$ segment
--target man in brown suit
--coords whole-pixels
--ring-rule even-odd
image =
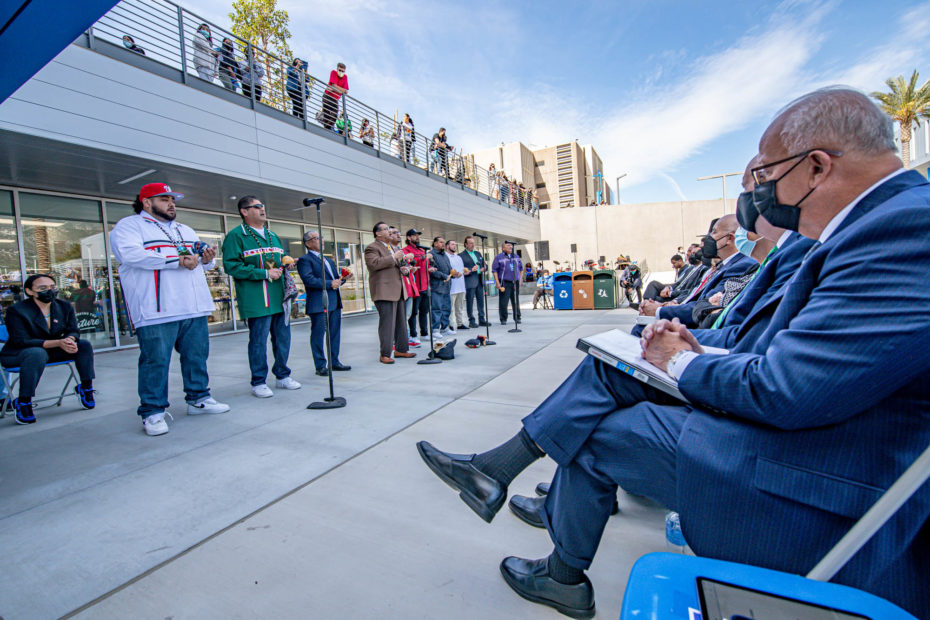
[[[379,314],[380,362],[386,364],[395,363],[391,355],[393,347],[395,358],[415,358],[415,353],[408,352],[408,340],[400,262],[404,257],[404,252],[400,250],[394,251],[391,245],[391,229],[385,222],[378,222],[373,229],[375,241],[367,246],[364,253],[365,262],[369,273],[369,286],[371,295]]]

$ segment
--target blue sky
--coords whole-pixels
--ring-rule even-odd
[[[759,136],[775,112],[794,97],[819,86],[840,83],[870,91],[884,88],[884,78],[917,70],[930,79],[930,2],[887,1],[791,0],[780,2],[717,2],[706,0],[635,0],[574,3],[543,0],[498,3],[473,0],[468,3],[412,0],[278,0],[278,6],[290,12],[293,52],[309,60],[311,74],[325,77],[338,60],[347,63],[351,95],[385,113],[410,112],[421,134],[446,126],[453,145],[467,152],[518,139],[534,149],[575,139],[594,146],[605,163],[605,176],[609,181],[626,172],[619,189],[623,203],[721,197],[720,180],[697,182],[699,176],[741,171],[756,151]],[[228,25],[229,0],[182,0],[182,5],[222,25]],[[736,177],[727,184],[730,197],[739,191]]]

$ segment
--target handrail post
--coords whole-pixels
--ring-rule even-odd
[[[302,115],[303,127],[306,131],[308,128],[308,123],[307,119],[308,115],[308,107],[307,94],[308,82],[306,73],[302,68],[298,70],[298,77],[300,81],[299,87],[303,113]]]
[[[375,112],[376,129],[377,137],[377,153],[379,158],[381,158],[381,142],[382,138],[380,130],[380,114],[376,109]]]
[[[179,37],[181,61],[182,79],[182,83],[187,84],[188,82],[186,48],[186,43],[185,39],[183,13],[182,7],[178,4],[177,9],[177,13],[179,32]]]
[[[254,70],[254,65],[255,65],[252,46],[251,42],[247,42],[247,59],[248,67],[247,67],[250,77],[250,91],[251,107],[254,111],[256,107],[256,78]]]
[[[95,49],[95,36],[93,28],[93,24],[87,29],[86,33],[88,37],[88,47],[91,49]]]
[[[342,104],[343,130],[344,144],[348,145],[349,124],[349,120],[347,108],[347,103],[348,95],[344,93],[341,98]]]

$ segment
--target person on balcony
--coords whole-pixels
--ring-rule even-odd
[[[200,78],[212,83],[216,75],[216,70],[217,58],[219,54],[214,48],[211,31],[208,24],[202,23],[198,28],[197,34],[193,36],[194,58],[194,66]]]
[[[400,128],[400,137],[403,144],[403,149],[405,161],[408,163],[412,163],[411,152],[415,154],[414,145],[414,141],[416,137],[414,123],[409,114],[405,113]]]
[[[134,39],[129,35],[123,35],[122,40],[124,47],[131,51],[140,55],[145,56],[146,54],[144,49],[135,44]]]
[[[223,39],[222,44],[218,51],[219,55],[218,71],[220,80],[224,87],[228,90],[236,92],[241,80],[241,75],[238,62],[235,57],[235,51],[232,40],[228,37]]]
[[[331,71],[328,85],[322,96],[322,116],[321,123],[324,128],[332,130],[338,114],[339,106],[339,99],[348,92],[349,88],[346,72],[346,64],[339,62],[335,70]]]
[[[266,73],[264,67],[254,56],[254,49],[251,63],[249,63],[249,52],[248,45],[243,45],[243,53],[246,57],[238,64],[242,82],[242,94],[250,98],[254,89],[255,96],[255,100],[260,102],[262,95],[263,79]]]
[[[58,291],[54,277],[48,274],[37,274],[27,278],[24,284],[26,298],[6,309],[5,322],[9,337],[0,351],[0,363],[5,368],[19,368],[19,395],[13,402],[16,422],[22,425],[36,423],[32,401],[38,383],[47,364],[55,362],[74,361],[80,378],[80,384],[74,388],[84,409],[92,409],[95,405],[93,384],[94,374],[93,350],[89,341],[81,340],[75,313],[71,304],[57,298]]]
[[[304,119],[304,105],[310,93],[306,73],[308,65],[307,62],[296,57],[287,69],[286,91],[292,102],[292,115],[300,119]],[[303,94],[301,91],[301,84],[303,84]]]

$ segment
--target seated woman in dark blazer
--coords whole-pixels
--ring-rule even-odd
[[[25,299],[9,307],[5,314],[5,322],[8,332],[8,340],[0,351],[0,364],[7,368],[20,367],[19,394],[13,401],[16,422],[20,424],[31,424],[36,421],[32,408],[32,398],[47,363],[74,360],[81,383],[74,388],[84,409],[92,409],[95,405],[92,383],[94,376],[93,349],[88,341],[79,339],[80,335],[74,310],[69,302],[56,299],[57,287],[53,276],[42,274],[30,276],[24,283]]]

